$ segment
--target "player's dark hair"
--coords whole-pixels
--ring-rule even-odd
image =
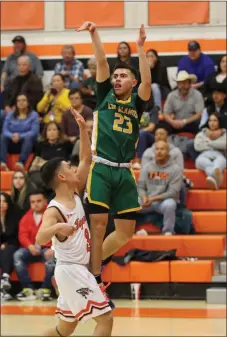
[[[56,175],[57,172],[62,162],[63,160],[64,162],[64,158],[56,157],[58,158],[54,158],[46,162],[42,167],[40,171],[42,181],[47,188],[54,188],[54,183]]]
[[[171,129],[167,124],[166,122],[159,121],[155,128],[154,132],[155,132],[159,129],[163,129],[167,132],[168,136],[171,132]]]
[[[137,80],[138,78],[138,73],[136,69],[132,66],[129,64],[122,62],[118,63],[117,63],[114,68],[113,72],[117,69],[126,69],[130,71],[135,77]]]

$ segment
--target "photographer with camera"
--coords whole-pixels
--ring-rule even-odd
[[[63,74],[55,74],[52,78],[51,84],[51,88],[48,89],[46,93],[43,97],[41,101],[37,105],[37,110],[43,117],[43,123],[46,124],[50,122],[50,121],[54,121],[59,124],[61,123],[64,112],[69,109],[71,105],[70,101],[68,97],[69,89],[65,88],[65,82]]]

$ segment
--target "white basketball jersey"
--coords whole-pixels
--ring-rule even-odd
[[[79,196],[75,195],[76,207],[72,210],[68,210],[62,205],[54,199],[49,203],[48,208],[53,207],[57,208],[62,216],[64,221],[75,226],[77,230],[73,235],[69,237],[63,242],[59,241],[55,235],[52,239],[52,249],[54,250],[57,263],[65,262],[66,263],[74,263],[86,265],[89,263],[90,257],[90,233],[85,214],[82,203]]]

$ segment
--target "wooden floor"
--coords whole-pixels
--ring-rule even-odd
[[[218,305],[207,305],[202,301],[158,301],[152,300],[142,301],[115,300],[116,307],[114,314],[114,323],[113,336],[226,336],[226,307]],[[44,331],[55,326],[56,320],[54,316],[55,302],[44,303],[39,301],[23,303],[13,301],[1,303],[1,336],[42,336]],[[76,336],[87,336],[91,335],[94,328],[94,322],[90,321],[85,324],[80,324],[74,334]]]

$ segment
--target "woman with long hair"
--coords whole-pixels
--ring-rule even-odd
[[[7,152],[16,153],[20,153],[19,159],[17,163],[15,168],[23,170],[26,162],[33,149],[36,139],[39,134],[40,126],[39,117],[36,111],[32,110],[29,103],[28,98],[25,94],[18,94],[16,101],[16,110],[8,113],[4,121],[2,134],[1,137],[1,171],[7,171],[8,169],[6,162],[7,158]]]
[[[22,211],[24,213],[28,211],[30,207],[29,198],[29,193],[32,191],[33,187],[30,182],[26,173],[23,171],[17,170],[19,171],[15,171],[13,175],[13,179],[11,189],[11,199],[13,203],[19,207]]]
[[[226,90],[227,86],[227,55],[222,55],[218,63],[217,71],[213,73],[209,76],[204,84],[204,96],[206,104],[207,105],[209,105],[212,101],[212,92],[217,88],[215,87],[220,86],[220,83]]]
[[[223,172],[226,167],[226,150],[227,146],[226,141],[226,131],[220,123],[220,117],[218,113],[214,113],[209,116],[207,127],[202,129],[202,131],[197,134],[194,141],[194,146],[196,151],[201,152],[197,158],[195,164],[196,168],[201,170],[205,172],[207,176],[206,180],[208,185],[213,189],[218,189],[223,182],[224,177]]]
[[[10,197],[7,193],[0,192],[0,200],[1,204],[0,211],[1,216],[0,225],[0,257],[1,279],[1,298],[7,300],[11,298],[9,291],[11,287],[10,280],[10,275],[13,269],[13,254],[17,249],[19,244],[18,241],[18,225],[21,218],[23,214],[19,208],[15,205],[13,203]]]
[[[68,97],[69,89],[65,88],[65,80],[63,74],[54,74],[52,77],[51,86],[43,97],[37,105],[37,110],[43,117],[43,123],[46,124],[51,121],[54,121],[61,124],[63,113],[70,108],[71,104]]]
[[[159,56],[157,51],[153,49],[149,49],[146,53],[147,60],[150,66],[151,75],[152,77],[152,83],[151,87],[155,106],[157,106],[160,110],[162,107],[162,100],[166,98],[171,89],[170,86],[167,73],[167,69],[166,66],[161,63]]]

